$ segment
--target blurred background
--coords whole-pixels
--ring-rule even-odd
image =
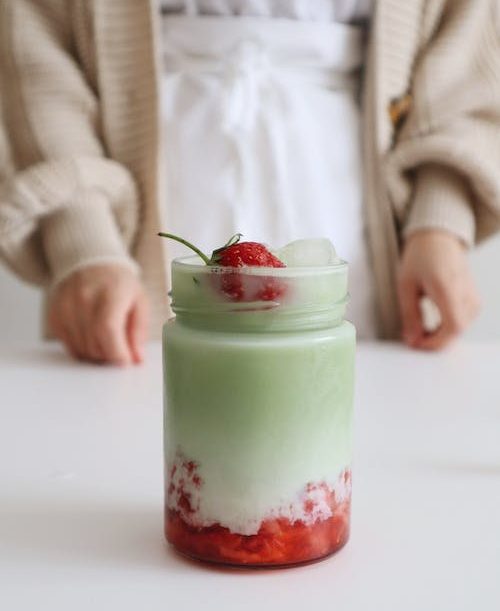
[[[6,269],[0,265],[0,341],[7,342],[29,342],[40,337],[41,306],[42,302],[40,291],[21,282]],[[500,235],[474,250],[470,257],[473,270],[483,302],[483,308],[480,316],[464,336],[468,339],[489,340],[500,339],[500,284],[498,280],[500,264]]]

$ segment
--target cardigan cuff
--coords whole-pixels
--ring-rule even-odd
[[[418,231],[429,229],[439,229],[447,231],[455,235],[468,247],[473,246],[475,235],[475,218],[471,200],[471,193],[465,179],[455,171],[439,165],[426,165],[418,168],[412,203],[403,230],[404,239]]]
[[[81,193],[71,206],[60,208],[41,220],[41,238],[43,248],[51,274],[51,282],[54,287],[74,272],[90,265],[111,264],[124,266],[138,274],[139,266],[128,253],[107,197],[97,190],[89,190]]]

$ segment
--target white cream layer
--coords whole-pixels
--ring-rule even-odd
[[[176,510],[187,523],[197,527],[206,527],[216,524],[228,528],[231,532],[246,535],[256,534],[264,521],[269,519],[284,518],[291,523],[301,521],[307,525],[330,518],[333,514],[332,509],[331,495],[335,494],[335,503],[341,503],[350,497],[351,489],[350,475],[345,469],[341,469],[334,479],[327,480],[318,471],[317,478],[290,471],[287,477],[281,477],[272,490],[265,482],[258,491],[255,486],[236,499],[228,495],[228,487],[221,487],[219,478],[211,478],[203,464],[194,461],[178,451],[168,469],[169,477],[167,482],[169,486],[168,505],[169,509]]]

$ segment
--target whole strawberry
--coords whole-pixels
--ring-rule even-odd
[[[282,268],[286,266],[262,244],[255,242],[240,242],[241,234],[235,234],[224,246],[214,250],[209,258],[196,247],[187,241],[172,234],[164,233],[159,233],[160,236],[173,239],[185,245],[198,254],[207,265],[235,268],[250,267],[261,267]],[[244,282],[241,274],[236,271],[232,273],[225,273],[220,275],[220,290],[232,301],[272,301],[282,296],[285,290],[285,285],[272,276],[257,276],[251,277],[247,275]]]
[[[262,244],[255,242],[239,242],[239,238],[241,234],[236,234],[238,237],[238,241],[232,242],[236,237],[235,235],[227,245],[214,251],[211,258],[212,264],[220,265],[226,267],[241,267],[245,266],[268,267],[276,268],[285,267],[285,264],[274,255]]]

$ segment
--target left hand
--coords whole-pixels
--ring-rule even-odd
[[[125,266],[109,264],[99,264],[86,267],[76,271],[63,281],[53,292],[49,305],[49,324],[53,334],[64,343],[69,353],[77,359],[119,365],[127,365],[142,362],[148,327],[148,305],[145,292],[137,276]]]
[[[480,307],[479,299],[467,261],[465,247],[457,237],[445,231],[439,230],[422,230],[409,236],[404,246],[398,274],[398,292],[403,328],[403,339],[410,347],[426,350],[436,350],[444,347],[461,334],[478,314]],[[420,303],[423,296],[430,298],[438,307],[441,318],[441,324],[434,332],[425,331]]]

